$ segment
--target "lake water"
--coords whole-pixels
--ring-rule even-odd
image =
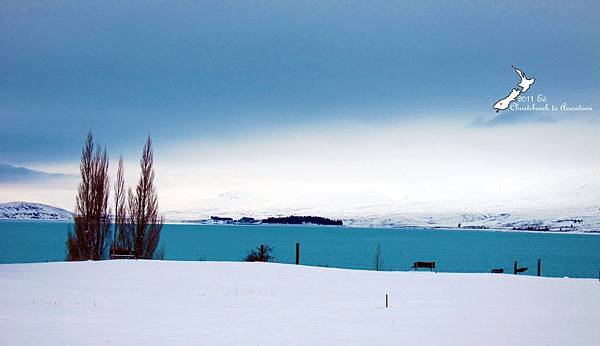
[[[272,245],[276,262],[295,263],[295,242],[301,243],[301,263],[307,265],[360,269],[373,269],[374,255],[377,244],[381,244],[384,270],[409,270],[414,261],[436,261],[436,270],[440,272],[488,272],[493,268],[503,267],[508,274],[513,272],[513,262],[516,258],[520,266],[528,267],[527,275],[536,275],[537,258],[542,257],[542,276],[598,278],[600,268],[600,235],[570,234],[525,233],[466,230],[392,229],[303,226],[247,226],[170,224],[163,227],[162,242],[166,248],[166,259],[178,260],[240,261],[250,249],[262,243]],[[22,221],[0,221],[0,263],[42,262],[64,260],[66,235],[69,224],[64,222]]]

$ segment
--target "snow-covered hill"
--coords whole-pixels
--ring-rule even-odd
[[[6,203],[0,203],[0,219],[10,219],[33,220],[72,220],[72,213],[66,210],[59,208],[43,204],[28,202],[10,202]]]
[[[448,209],[435,205],[404,205],[400,206],[385,204],[367,205],[358,208],[347,209],[337,208],[274,208],[262,210],[235,208],[200,208],[192,210],[172,210],[165,213],[167,220],[173,222],[200,220],[206,220],[213,216],[231,217],[237,219],[245,216],[260,219],[272,216],[301,215],[317,215],[334,219],[342,219],[345,226],[364,227],[405,228],[409,227],[428,228],[457,228],[459,223],[461,228],[525,231],[570,232],[600,232],[600,211],[597,207],[553,209],[533,209],[515,210],[510,206],[495,206],[485,209],[475,206],[462,209]]]
[[[600,232],[600,174],[584,177],[568,177],[558,183],[530,187],[513,193],[508,193],[501,198],[487,196],[485,192],[471,196],[451,195],[428,199],[418,195],[400,195],[395,198],[378,195],[356,195],[352,189],[338,195],[329,195],[323,194],[316,197],[303,195],[292,196],[278,200],[269,200],[258,193],[239,191],[231,192],[210,198],[196,200],[192,205],[183,203],[171,206],[165,212],[166,220],[175,221],[208,219],[212,216],[230,217],[238,219],[244,216],[260,219],[271,216],[302,215],[317,215],[334,219],[343,219],[344,225],[360,227],[391,227],[395,228],[412,227],[439,228],[453,228],[459,226],[469,228],[484,228],[506,230],[572,232]]]
[[[507,211],[500,209],[496,212],[467,211],[429,212],[410,213],[370,214],[355,215],[343,219],[345,226],[368,227],[393,227],[454,228],[459,227],[463,228],[509,230],[524,231],[569,232],[600,232],[600,212],[596,209],[592,207],[572,210],[526,210],[521,212]]]

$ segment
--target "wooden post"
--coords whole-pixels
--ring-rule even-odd
[[[517,265],[517,260],[514,260],[514,272],[515,276],[517,273],[517,269],[518,263]]]
[[[300,245],[298,241],[296,244],[296,265],[299,265],[300,263]]]
[[[386,308],[388,308],[388,294],[386,294]]]
[[[537,264],[537,276],[541,276],[541,259],[542,258],[538,257]]]

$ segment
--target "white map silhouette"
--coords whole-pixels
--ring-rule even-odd
[[[502,99],[501,99],[494,104],[493,109],[495,109],[497,113],[502,110],[506,110],[509,106],[511,102],[515,101],[521,93],[525,93],[531,86],[536,80],[533,78],[528,79],[525,74],[522,70],[516,67],[511,65],[514,69],[521,79],[517,86],[520,88],[513,88],[509,95]]]
[[[512,90],[508,96],[496,102],[496,103],[493,107],[496,111],[497,114],[500,110],[504,110],[508,108],[510,103],[516,100],[517,97],[521,94],[521,90],[519,89],[512,89]]]
[[[535,79],[534,78],[528,79],[523,71],[513,66],[514,69],[521,79],[520,83],[517,85],[522,88],[522,93],[525,93],[529,88],[535,81]]]

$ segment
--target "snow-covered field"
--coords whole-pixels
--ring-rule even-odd
[[[600,281],[592,279],[566,279],[484,274],[455,274],[420,272],[372,272],[262,263],[139,261],[106,261],[96,262],[0,265],[0,345],[135,345],[213,345],[217,344],[238,345],[376,345],[380,344],[401,345],[462,344],[473,345],[600,345]],[[385,294],[389,295],[390,308],[385,308]]]

